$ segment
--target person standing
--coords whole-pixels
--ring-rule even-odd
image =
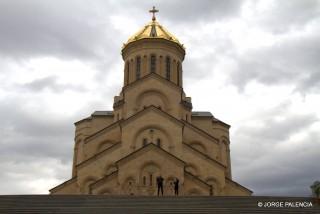
[[[163,197],[163,180],[164,180],[161,175],[157,177],[157,181],[158,193],[158,197],[160,192],[160,190]]]
[[[177,177],[176,180],[174,182],[174,187],[175,195],[178,196],[179,192],[179,180]]]

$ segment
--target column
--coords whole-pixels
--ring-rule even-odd
[[[179,73],[179,86],[183,87],[183,73],[182,64],[181,62]]]
[[[177,73],[177,61],[174,59],[172,59],[171,62],[171,68],[170,79],[172,82],[176,82],[174,81],[174,77],[178,76],[176,75]]]
[[[160,74],[158,75],[163,76],[163,69],[164,71],[163,67],[164,68],[163,64],[164,60],[164,58],[161,54],[158,59],[160,60],[158,60],[157,69],[157,74]]]
[[[143,55],[142,59],[140,60],[142,60],[141,71],[141,77],[142,77],[148,74],[147,68],[148,66],[147,67],[148,60],[147,59],[147,55]]]
[[[135,80],[134,73],[135,75],[134,70],[135,72],[134,66],[135,64],[133,59],[130,59],[129,74],[129,83],[131,83]]]
[[[125,62],[124,69],[124,85],[125,87],[128,83],[128,62]]]

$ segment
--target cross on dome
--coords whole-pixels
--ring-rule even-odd
[[[150,13],[154,13],[153,14],[152,20],[155,21],[156,20],[155,13],[159,12],[160,11],[156,9],[154,5],[152,9],[153,10],[149,10]]]

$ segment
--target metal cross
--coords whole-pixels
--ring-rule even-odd
[[[155,9],[155,7],[154,5],[152,10],[149,10],[150,13],[154,13],[153,14],[152,20],[155,21],[156,20],[155,13],[159,12],[159,10]]]

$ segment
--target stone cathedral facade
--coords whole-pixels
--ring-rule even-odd
[[[232,180],[230,157],[229,125],[216,118],[209,112],[200,112],[192,111],[191,98],[186,96],[183,89],[183,62],[185,55],[185,49],[179,40],[158,23],[154,15],[152,21],[131,37],[122,48],[122,55],[124,62],[124,81],[122,89],[119,95],[114,97],[113,111],[96,111],[88,117],[76,122],[74,153],[72,171],[72,178],[50,190],[50,194],[98,194],[121,195],[144,195],[151,196],[157,194],[156,177],[160,175],[164,178],[164,195],[174,195],[173,182],[176,177],[180,180],[180,195],[190,195],[239,196],[252,195],[251,191]],[[154,10],[150,12],[158,12]]]

